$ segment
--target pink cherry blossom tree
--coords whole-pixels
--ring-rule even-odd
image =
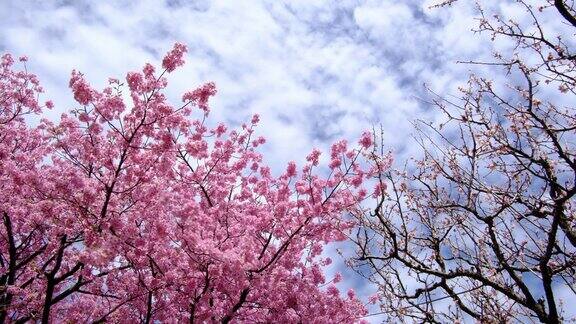
[[[69,84],[79,108],[62,115],[59,122],[43,120],[36,126],[31,126],[26,115],[42,113],[43,108],[52,108],[53,104],[37,102],[42,90],[36,77],[25,70],[19,70],[11,55],[3,55],[0,73],[0,214],[2,218],[0,233],[0,322],[181,322],[265,322],[300,323],[355,322],[365,314],[365,307],[351,291],[343,297],[335,285],[340,277],[327,278],[323,271],[332,261],[321,253],[327,243],[343,240],[354,223],[343,216],[347,211],[355,210],[367,194],[360,186],[373,170],[362,161],[362,154],[372,146],[371,133],[365,133],[356,147],[349,147],[344,140],[332,146],[330,167],[320,166],[320,152],[315,150],[307,157],[307,164],[300,168],[292,161],[280,176],[274,176],[256,149],[266,141],[255,135],[258,116],[237,130],[222,124],[210,127],[208,99],[216,93],[215,84],[208,83],[183,95],[181,105],[170,104],[164,92],[167,85],[166,76],[184,64],[185,46],[177,43],[163,60],[160,74],[152,64],[146,64],[141,72],[128,72],[125,83],[112,78],[103,90],[93,89],[82,73],[73,70]]]
[[[460,90],[460,98],[449,100],[434,96],[433,103],[445,117],[441,125],[420,122],[417,139],[423,150],[423,156],[402,170],[382,173],[378,179],[388,190],[371,213],[357,215],[362,224],[355,237],[358,252],[355,264],[373,282],[379,286],[379,292],[371,299],[390,320],[411,320],[428,323],[474,321],[485,323],[530,322],[558,323],[568,319],[565,311],[573,312],[576,295],[576,112],[573,104],[576,97],[576,60],[574,37],[576,29],[576,12],[572,1],[540,1],[539,8],[524,0],[515,2],[528,19],[522,23],[497,15],[492,16],[482,10],[479,31],[492,34],[493,39],[510,42],[510,52],[496,53],[494,62],[475,63],[492,67],[501,66],[508,77],[508,85],[497,86],[491,80],[475,75]],[[556,14],[558,25],[550,31],[540,21],[544,14]]]

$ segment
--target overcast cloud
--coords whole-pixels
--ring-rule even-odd
[[[138,69],[145,61],[158,62],[175,41],[186,43],[190,49],[186,68],[171,76],[171,93],[176,99],[182,91],[196,86],[205,81],[215,81],[220,93],[213,101],[214,120],[226,120],[234,124],[247,120],[252,113],[260,113],[263,121],[260,130],[268,139],[267,149],[276,159],[270,163],[285,162],[317,146],[321,147],[338,138],[355,139],[361,131],[381,123],[389,134],[386,139],[394,151],[404,151],[411,120],[430,113],[417,98],[425,95],[422,85],[425,81],[441,93],[454,91],[455,85],[465,80],[468,67],[454,64],[457,59],[475,58],[490,53],[490,44],[469,32],[474,25],[473,8],[466,2],[448,10],[429,10],[429,3],[412,0],[402,2],[382,1],[183,1],[19,1],[1,0],[0,50],[31,56],[30,69],[38,74],[47,89],[47,96],[56,101],[57,113],[75,106],[66,87],[70,71],[75,68],[83,72],[94,85],[102,86],[109,75],[122,78],[126,71]]]

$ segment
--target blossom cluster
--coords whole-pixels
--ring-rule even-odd
[[[255,115],[249,124],[235,130],[221,123],[214,127],[206,121],[210,111],[208,99],[216,94],[215,84],[209,83],[184,94],[182,106],[171,106],[162,90],[168,85],[163,72],[172,72],[184,63],[185,46],[177,43],[162,61],[163,73],[157,74],[154,66],[147,64],[142,70],[128,73],[126,79],[130,102],[122,95],[122,82],[110,78],[110,87],[95,90],[80,72],[73,71],[69,85],[80,107],[63,115],[58,123],[44,120],[36,127],[27,125],[23,114],[42,112],[36,98],[42,90],[34,75],[14,70],[12,56],[3,56],[0,77],[1,104],[0,109],[0,212],[3,222],[0,232],[1,265],[0,321],[159,321],[314,322],[355,322],[365,314],[365,308],[352,291],[343,296],[335,285],[342,277],[326,278],[324,270],[332,261],[321,256],[326,243],[342,240],[355,224],[343,214],[358,207],[365,195],[362,184],[374,171],[361,165],[362,153],[372,146],[370,134],[364,134],[357,147],[349,147],[344,140],[332,147],[329,176],[318,172],[321,151],[313,150],[302,168],[290,161],[284,173],[275,178],[257,148],[266,141],[255,134],[259,116]]]

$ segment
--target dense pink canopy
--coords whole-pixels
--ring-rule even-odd
[[[240,129],[230,131],[225,124],[208,127],[208,99],[216,93],[215,84],[209,83],[184,94],[181,106],[170,105],[163,91],[167,84],[166,75],[184,64],[185,45],[177,44],[162,61],[163,72],[159,73],[148,63],[141,72],[128,72],[125,83],[110,78],[109,86],[101,91],[94,90],[79,71],[72,71],[70,87],[80,108],[63,115],[57,124],[44,119],[34,128],[27,123],[26,114],[41,114],[42,108],[52,108],[52,102],[39,103],[40,84],[34,75],[16,69],[11,55],[3,55],[0,69],[0,211],[3,223],[0,229],[0,318],[10,322],[30,320],[83,322],[92,321],[135,322],[215,321],[228,322],[356,322],[365,314],[364,305],[350,292],[343,297],[335,285],[339,278],[326,278],[323,271],[332,261],[321,254],[325,244],[343,239],[353,223],[344,216],[347,211],[357,208],[368,193],[360,186],[373,171],[361,165],[362,153],[373,145],[371,134],[365,133],[356,148],[349,148],[344,140],[333,146],[328,172],[318,172],[319,152],[313,150],[302,169],[290,161],[285,173],[275,178],[256,149],[266,141],[254,135],[258,115]]]

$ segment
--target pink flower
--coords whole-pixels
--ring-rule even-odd
[[[342,140],[333,144],[331,148],[331,159],[340,158],[340,155],[346,152],[347,146],[347,142],[346,140]]]
[[[130,90],[134,91],[138,91],[142,88],[143,80],[143,75],[137,72],[129,72],[126,77],[127,82],[130,89]]]
[[[335,169],[339,167],[341,164],[341,160],[338,158],[334,158],[329,165],[329,166],[331,169]]]
[[[358,187],[361,185],[364,179],[363,175],[360,172],[358,175],[352,178],[351,183],[353,186],[357,188]]]
[[[195,103],[200,109],[205,111],[205,113],[208,113],[209,109],[208,105],[208,101],[209,97],[214,96],[217,92],[215,84],[213,82],[209,82],[198,88],[192,91],[187,92],[182,96],[182,101],[186,102],[189,101]]]
[[[148,63],[144,66],[143,71],[144,75],[147,77],[152,77],[155,71],[155,69],[153,65],[149,63]]]
[[[4,54],[2,57],[2,66],[7,67],[11,66],[14,62],[14,61],[13,57],[9,54]]]
[[[312,270],[312,279],[314,283],[315,284],[325,283],[325,278],[318,266],[314,266],[311,270]]]
[[[286,170],[286,174],[288,177],[292,177],[296,176],[297,172],[296,168],[296,164],[294,161],[290,161],[292,162],[289,162]]]
[[[184,64],[183,56],[187,51],[187,47],[183,44],[179,43],[175,43],[172,50],[165,56],[162,62],[163,68],[170,72],[174,71],[178,67]]]
[[[255,140],[252,142],[252,146],[255,147],[256,147],[265,143],[266,141],[264,137],[261,136],[259,137]]]
[[[342,277],[341,272],[340,274],[339,272],[335,274],[333,280],[334,283],[338,283],[342,281]]]
[[[226,125],[224,124],[219,124],[215,130],[215,133],[217,137],[219,137],[223,135],[227,130]]]
[[[379,182],[375,185],[372,197],[375,198],[382,196],[386,191],[387,187],[386,183],[381,183]]]
[[[327,289],[327,293],[333,296],[338,296],[339,294],[339,290],[334,285],[330,285]]]
[[[89,122],[90,119],[88,114],[86,113],[81,113],[78,118],[80,120],[78,121],[85,122]]]
[[[312,163],[312,165],[316,166],[319,162],[319,158],[321,154],[320,150],[319,150],[315,148],[307,157],[306,160]]]
[[[359,139],[359,144],[364,148],[366,149],[373,145],[373,136],[371,132],[367,131],[365,131],[366,132],[363,132],[360,141]]]
[[[347,292],[347,295],[349,299],[354,299],[356,295],[355,294],[354,290],[353,289],[349,289]]]
[[[73,70],[71,74],[71,78],[69,82],[69,87],[73,90],[75,100],[82,105],[86,105],[90,103],[93,99],[93,91],[90,86],[85,80],[80,72]]]

